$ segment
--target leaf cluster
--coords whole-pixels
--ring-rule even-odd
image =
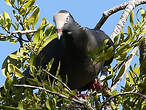
[[[0,41],[10,41],[14,46],[17,42],[20,44],[20,48],[8,56],[3,63],[2,68],[2,73],[6,76],[6,80],[4,85],[0,89],[0,109],[4,110],[8,109],[13,110],[47,110],[45,109],[54,110],[61,110],[68,109],[66,110],[86,109],[93,110],[93,108],[98,109],[106,108],[110,107],[113,109],[120,109],[120,106],[127,110],[131,110],[144,109],[145,105],[144,101],[145,99],[139,95],[132,94],[117,95],[126,92],[134,92],[142,94],[146,93],[145,86],[146,88],[146,77],[141,67],[144,67],[145,63],[141,64],[131,64],[127,71],[125,63],[131,58],[133,48],[141,44],[145,37],[146,30],[144,30],[144,24],[145,26],[144,18],[146,14],[144,10],[142,9],[139,10],[136,15],[136,23],[134,23],[135,19],[135,15],[133,11],[130,16],[130,26],[127,27],[126,32],[123,32],[124,29],[122,29],[120,34],[115,37],[114,41],[115,47],[108,47],[108,40],[105,40],[104,44],[101,48],[91,51],[89,55],[94,64],[105,60],[109,60],[109,58],[114,57],[116,64],[108,68],[108,74],[104,80],[100,81],[104,84],[104,88],[101,90],[90,90],[84,91],[87,95],[86,99],[81,98],[77,97],[78,91],[69,89],[66,84],[67,81],[62,81],[62,80],[58,73],[60,66],[57,72],[54,76],[48,72],[52,65],[53,59],[48,63],[46,71],[41,68],[36,68],[34,65],[36,56],[51,40],[57,37],[56,31],[55,27],[44,18],[42,20],[39,26],[37,28],[40,11],[40,8],[35,4],[35,0],[4,0],[12,9],[14,19],[13,20],[7,12],[3,12],[0,16],[0,27],[5,31],[2,33],[0,33]],[[116,90],[118,89],[111,90],[117,84],[119,80],[124,79],[125,77],[125,85],[121,86],[120,92]],[[23,71],[27,70],[28,67],[30,73],[28,78],[25,77]],[[139,58],[139,54],[136,52],[135,57]],[[50,79],[53,79],[52,83],[51,83]],[[29,30],[31,32],[25,32]],[[97,76],[100,78],[100,75]]]

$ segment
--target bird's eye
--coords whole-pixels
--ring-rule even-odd
[[[70,22],[69,21],[69,15],[66,19],[66,23]]]

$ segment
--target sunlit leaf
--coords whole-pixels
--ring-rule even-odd
[[[18,41],[14,39],[11,38],[10,41],[11,44],[16,44]]]
[[[9,56],[4,60],[4,61],[2,65],[2,72],[4,76],[5,76],[8,71],[8,64],[12,64],[19,68],[21,67],[20,64],[21,66],[20,62],[21,63],[19,60],[14,59]],[[11,53],[14,54],[16,54],[16,52]]]
[[[27,8],[32,6],[35,2],[35,0],[27,0],[29,1],[25,3],[24,8]]]
[[[120,70],[117,76],[118,77],[116,77],[114,82],[117,82],[122,75],[124,74],[125,69],[125,65],[124,63]]]
[[[141,15],[145,14],[145,12],[141,7],[140,11]]]
[[[132,35],[132,28],[131,30],[130,26],[128,26],[128,30],[127,33],[129,37],[132,37],[133,33]]]
[[[29,18],[27,22],[28,22],[29,26],[31,24],[32,25],[32,29],[34,29],[34,27],[36,24],[38,20],[40,12],[40,8],[37,8],[33,13],[31,17]]]
[[[10,0],[5,0],[5,1],[7,5],[11,6]]]
[[[19,101],[18,108],[20,110],[25,110],[23,108],[23,104],[20,102]]]
[[[5,36],[5,35],[0,33],[0,35],[4,35],[4,37],[0,37],[0,41],[6,41],[12,38],[10,37],[12,36]]]
[[[21,78],[23,77],[21,70],[17,68],[17,67],[12,64],[8,64],[8,71],[9,73],[13,73],[17,75],[15,76],[19,76],[17,77]]]
[[[24,16],[22,15],[26,14],[26,8],[22,7],[19,12],[20,16]]]
[[[11,22],[11,18],[8,13],[4,11],[3,14],[5,25],[5,29],[8,31],[10,29],[12,21]],[[3,23],[3,25],[4,25],[4,24]]]
[[[23,77],[22,72],[20,69],[15,66],[14,65],[15,69],[14,73],[20,78],[22,78]]]
[[[55,34],[51,35],[48,39],[46,39],[42,46],[43,47],[44,47],[51,41],[56,38],[57,38],[57,34]]]
[[[134,12],[132,11],[130,15],[130,23],[133,28],[134,28]]]
[[[51,109],[48,99],[47,98],[46,102],[45,102],[48,110],[52,110]]]

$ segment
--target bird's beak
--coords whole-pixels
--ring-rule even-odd
[[[62,29],[57,29],[58,39],[60,40],[62,33]]]

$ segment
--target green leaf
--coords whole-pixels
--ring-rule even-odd
[[[23,3],[27,0],[17,0],[18,3],[25,4]]]
[[[17,30],[19,29],[19,23],[18,25],[15,21],[15,23],[12,23],[12,25],[16,31]]]
[[[3,11],[4,20],[10,20],[11,22],[11,19],[8,13],[4,11],[4,13]],[[7,22],[8,21],[6,21],[6,22]]]
[[[108,76],[104,79],[101,81],[106,81],[111,79],[112,77],[113,79],[113,75],[110,75]]]
[[[117,45],[118,43],[119,35],[118,35],[116,36],[115,36],[114,40],[114,44]]]
[[[57,34],[56,33],[52,35],[47,39],[46,39],[42,46],[43,47],[44,47],[51,41],[56,38],[57,38]]]
[[[23,106],[22,102],[19,102],[18,105],[18,109],[20,110],[24,110],[23,107]]]
[[[35,43],[39,43],[37,42],[40,41],[44,39],[45,38],[44,35],[44,31],[46,26],[48,26],[47,20],[44,18],[43,18],[41,23],[35,35],[34,34],[34,39],[33,39]]]
[[[140,11],[141,15],[145,14],[145,12],[141,7]]]
[[[31,17],[29,18],[27,22],[28,22],[28,25],[32,24],[30,25],[32,25],[32,29],[34,29],[34,27],[36,24],[38,20],[40,12],[40,8],[37,8],[33,13]]]
[[[9,57],[13,59],[16,59],[17,60],[19,56],[15,54],[10,54]]]
[[[17,67],[12,64],[8,64],[8,72],[10,73],[14,73],[15,74],[20,78],[24,77],[23,76],[21,70],[17,68]]]
[[[5,0],[5,1],[7,5],[11,6],[10,0]]]
[[[107,44],[109,40],[110,39],[105,39],[104,42],[104,44]]]
[[[118,91],[117,90],[114,90],[108,94],[112,96],[113,95],[119,94],[118,93]]]
[[[124,63],[120,70],[117,76],[114,81],[115,84],[124,73],[125,69],[125,65]]]
[[[27,8],[32,6],[35,2],[35,0],[27,0],[29,1],[25,3],[24,7]]]
[[[24,7],[22,7],[19,12],[19,15],[22,16],[25,14],[26,14],[26,8]]]
[[[146,13],[141,7],[140,11],[141,15],[141,22],[144,22],[144,19],[146,15]]]
[[[4,22],[3,26],[4,24],[4,26],[7,31],[9,30],[12,22],[10,17],[8,13],[7,12],[3,12]]]
[[[51,110],[50,103],[49,105],[49,100],[47,98],[46,102],[45,102],[48,110]]]
[[[8,65],[11,64],[12,64],[19,68],[21,67],[21,62],[17,60],[12,58],[9,56],[4,60],[4,61],[2,65],[2,72],[4,76],[7,74],[8,70]],[[14,54],[16,54],[16,52],[11,53]]]
[[[128,33],[127,33],[130,38],[133,36],[132,29],[131,30],[130,26],[128,26]]]
[[[15,66],[14,65],[15,68],[14,73],[20,78],[22,78],[23,77],[22,72],[20,69]]]
[[[36,86],[41,86],[40,82],[35,78],[36,79],[28,78],[27,77],[27,82],[31,85],[36,85],[34,86],[38,85]]]
[[[14,71],[14,66],[12,64],[8,64],[8,71],[9,73],[13,73]]]
[[[15,3],[15,0],[11,0],[11,2],[10,2],[12,6],[12,7],[16,9],[17,8],[14,3]]]
[[[14,39],[10,38],[10,43],[12,44],[16,44],[18,41]]]
[[[132,11],[130,15],[130,23],[133,28],[135,27],[134,24],[134,12]]]
[[[34,67],[36,55],[37,54],[31,53],[30,58],[30,70],[32,71]]]
[[[39,39],[40,31],[38,31],[34,33],[33,41],[34,43],[38,43],[39,41]]]
[[[6,41],[12,38],[10,37],[12,36],[7,36],[9,37],[0,37],[0,41]],[[0,33],[0,35],[5,35],[1,33]]]

